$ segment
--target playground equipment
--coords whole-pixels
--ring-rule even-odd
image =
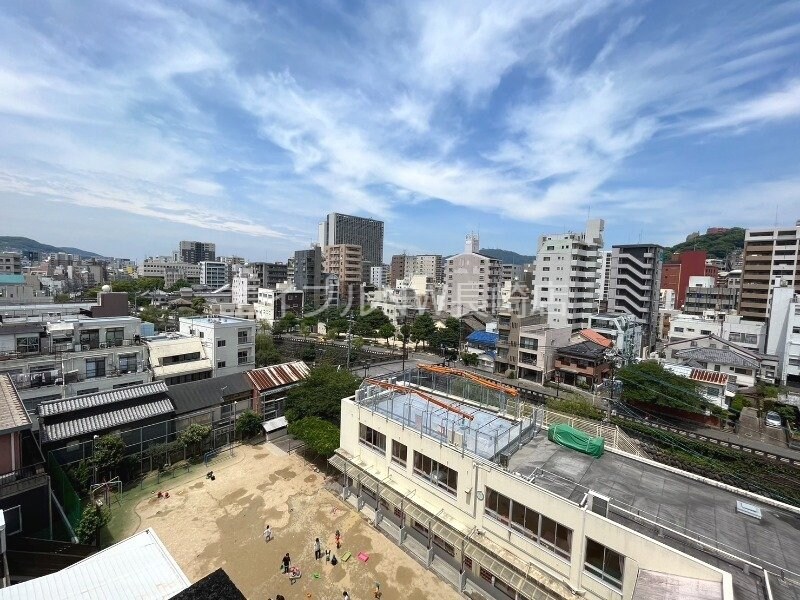
[[[106,507],[110,510],[114,501],[121,505],[122,483],[118,476],[109,481],[90,485],[89,496],[92,502],[98,506],[102,507]]]

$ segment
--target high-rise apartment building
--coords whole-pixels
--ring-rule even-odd
[[[251,273],[259,282],[259,287],[270,289],[275,289],[280,284],[288,281],[288,264],[280,262],[250,262],[247,266]]]
[[[442,255],[429,254],[423,255],[412,255],[403,254],[392,256],[391,262],[389,266],[388,285],[395,288],[397,280],[404,279],[409,279],[415,275],[422,275],[432,278],[435,283],[442,283],[444,276],[445,263]]]
[[[445,310],[455,317],[459,317],[471,311],[478,311],[495,314],[499,308],[502,271],[502,263],[498,260],[478,253],[479,241],[477,234],[469,234],[466,238],[464,252],[447,259],[445,270]]]
[[[558,328],[568,325],[575,331],[587,327],[589,316],[594,312],[598,273],[598,260],[603,242],[604,222],[601,218],[587,221],[587,228],[585,232],[572,232],[540,236],[532,275],[533,295],[533,307],[547,310],[549,326]]]
[[[225,262],[219,261],[200,261],[200,283],[213,289],[218,289],[224,286],[229,282],[228,277],[228,266]]]
[[[197,264],[203,261],[216,261],[216,248],[214,243],[194,241],[181,241],[179,244],[177,261],[186,263]]]
[[[354,307],[360,306],[361,300],[362,266],[362,251],[360,246],[347,244],[337,244],[326,247],[324,266],[324,272],[337,275],[339,287],[339,304],[349,304]]]
[[[318,308],[324,304],[325,294],[323,283],[323,269],[321,246],[315,245],[309,249],[296,251],[294,257],[294,287],[304,292],[305,301],[311,308]]]
[[[658,314],[660,295],[661,271],[662,264],[661,255],[663,247],[653,244],[631,244],[612,246],[609,286],[608,313],[625,313],[633,315],[643,326],[643,345],[649,349],[653,348],[658,335]]]
[[[22,273],[21,264],[21,256],[19,253],[11,252],[0,253],[0,274],[9,275],[20,274]]]
[[[389,265],[382,265],[380,266],[375,266],[371,267],[370,278],[370,283],[378,289],[387,287],[389,279]]]
[[[599,252],[598,261],[598,274],[596,290],[596,297],[599,307],[607,307],[608,291],[608,287],[610,276],[611,254],[611,250],[603,250]]]
[[[779,277],[785,286],[793,287],[796,292],[800,292],[800,220],[795,226],[769,229],[748,229],[745,234],[744,261],[742,269],[739,313],[746,319],[764,322],[769,318],[771,295],[771,284]]]
[[[324,222],[319,224],[319,243],[325,253],[327,246],[340,245],[357,245],[361,247],[362,261],[370,262],[370,267],[383,264],[384,222],[374,219],[336,213],[330,213]]]

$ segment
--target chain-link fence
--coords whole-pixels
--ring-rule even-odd
[[[47,460],[48,472],[51,478],[51,488],[57,497],[72,528],[76,529],[81,519],[82,509],[82,503],[79,495],[76,491],[71,480],[57,460],[51,453],[48,453]]]

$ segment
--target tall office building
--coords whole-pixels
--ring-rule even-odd
[[[324,304],[325,294],[323,283],[322,254],[321,249],[317,244],[309,249],[296,251],[294,257],[294,285],[296,289],[305,292],[305,303],[314,308],[318,308]]]
[[[662,263],[661,256],[663,247],[653,244],[632,244],[628,245],[616,245],[612,247],[608,297],[608,313],[625,313],[633,315],[643,327],[643,345],[650,350],[654,347],[658,332],[658,317]]]
[[[771,285],[778,277],[784,286],[793,287],[796,292],[800,293],[800,220],[794,226],[770,229],[748,229],[745,235],[744,260],[742,270],[739,314],[745,319],[765,322],[769,319],[771,296]]]
[[[532,279],[533,292],[532,299],[534,308],[545,309],[548,315],[548,324],[552,327],[563,327],[569,325],[575,331],[588,327],[589,316],[594,312],[598,273],[598,260],[603,242],[604,222],[601,218],[587,221],[586,232],[572,232],[540,236],[536,258],[533,264]]]
[[[278,284],[288,281],[288,264],[279,262],[251,262],[246,266],[259,282],[259,287],[270,289],[275,289]]]
[[[180,241],[177,253],[177,261],[193,264],[197,264],[203,261],[216,261],[216,252],[214,243],[194,241]]]
[[[370,263],[369,267],[383,265],[384,222],[378,220],[367,218],[336,213],[330,213],[324,222],[319,224],[319,243],[325,253],[328,246],[339,245],[356,245],[361,246],[362,260]]]

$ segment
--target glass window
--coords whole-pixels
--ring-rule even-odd
[[[18,337],[16,341],[16,351],[19,353],[39,353],[39,338],[38,334],[33,336],[28,336]]]
[[[105,377],[105,358],[100,358],[98,359],[86,359],[86,378]]]
[[[392,461],[400,464],[405,467],[407,464],[407,446],[401,443],[396,440],[392,440]]]
[[[121,346],[123,342],[124,336],[124,328],[110,328],[106,329],[106,344],[110,346]]]
[[[119,369],[120,373],[133,373],[137,372],[137,354],[129,354],[127,355],[119,355]]]
[[[226,345],[226,340],[218,340],[217,343],[217,347],[225,347]]]
[[[622,581],[624,569],[624,556],[612,550],[593,540],[587,538],[587,542],[585,562],[585,569],[590,573],[596,576],[618,590],[622,590]]]
[[[458,472],[416,451],[414,453],[414,473],[453,495],[457,495]]]
[[[360,443],[373,449],[380,452],[385,452],[386,446],[386,439],[385,435],[363,424],[359,424],[359,439]]]

